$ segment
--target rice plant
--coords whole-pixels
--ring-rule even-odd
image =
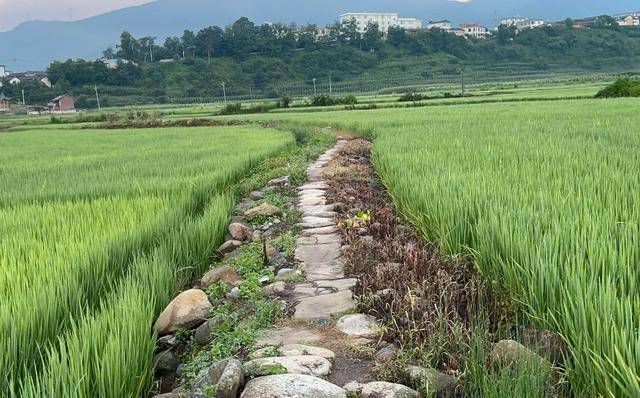
[[[233,200],[229,193],[236,178],[243,174],[257,161],[294,142],[290,133],[246,126],[233,128],[169,129],[112,132],[94,131],[19,132],[0,136],[0,180],[3,188],[0,194],[0,367],[0,396],[42,397],[139,396],[149,388],[154,339],[150,332],[153,319],[181,286],[207,267],[212,252],[223,237]]]
[[[510,288],[533,324],[559,332],[569,343],[572,355],[567,371],[575,396],[640,397],[640,213],[640,147],[638,99],[619,99],[455,106],[413,110],[390,110],[281,115],[283,119],[299,123],[335,126],[374,136],[374,158],[377,170],[399,208],[424,234],[425,238],[437,243],[449,254],[465,253],[472,257],[488,281],[495,280]]]

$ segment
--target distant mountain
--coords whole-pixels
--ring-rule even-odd
[[[479,22],[491,26],[495,25],[494,18],[515,15],[556,20],[569,16],[575,17],[626,12],[639,8],[636,0],[529,0],[303,0],[159,0],[144,5],[122,9],[83,20],[71,22],[55,22],[37,21],[24,23],[10,31],[0,33],[0,64],[6,64],[9,70],[44,69],[51,61],[72,58],[98,58],[104,49],[115,44],[123,30],[127,30],[136,36],[156,36],[161,42],[166,36],[179,35],[185,29],[198,29],[208,25],[224,26],[245,15],[257,23],[270,22],[327,24],[337,19],[339,14],[351,11],[384,11],[397,12],[406,17],[415,17],[423,20],[448,18],[454,22]]]

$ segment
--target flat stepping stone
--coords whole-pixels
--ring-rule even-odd
[[[311,297],[303,299],[300,302],[295,308],[294,318],[299,319],[312,320],[329,317],[355,309],[356,304],[353,299],[351,291],[344,291],[336,293]]]
[[[406,386],[399,384],[384,382],[372,382],[366,384],[362,387],[361,394],[361,398],[419,398],[418,392]]]
[[[301,207],[307,206],[311,206],[326,205],[326,198],[324,197],[305,197],[299,199],[298,204]]]
[[[313,355],[300,355],[298,356],[274,357],[260,358],[249,361],[244,364],[245,369],[249,372],[261,376],[265,376],[271,374],[274,369],[280,368],[284,373],[308,375],[321,378],[325,378],[331,373],[332,363],[328,360],[322,357]]]
[[[318,168],[318,169],[309,170],[307,173],[308,179],[310,182],[314,182],[322,180],[322,169]]]
[[[303,270],[308,281],[335,280],[345,278],[344,269],[344,264],[339,260],[323,263],[305,264]]]
[[[325,348],[299,344],[290,344],[278,347],[269,346],[256,351],[249,355],[251,359],[266,358],[273,356],[270,354],[276,353],[281,357],[285,357],[311,355],[323,358],[333,363],[336,356],[334,352]]]
[[[302,218],[301,223],[297,224],[302,228],[306,228],[307,229],[324,227],[336,225],[335,224],[332,219],[314,216],[307,216]]]
[[[341,244],[337,242],[336,243],[332,243],[312,245],[306,245],[300,246],[295,249],[295,259],[307,265],[318,263],[326,263],[337,259],[341,256],[340,251]]]
[[[308,183],[297,188],[301,191],[302,191],[310,189],[326,189],[328,188],[328,184],[324,181],[317,181],[319,182],[312,183]]]
[[[380,327],[377,321],[373,316],[362,314],[353,314],[341,317],[336,324],[336,328],[346,334],[357,337],[373,337],[380,333]]]
[[[322,196],[326,194],[325,190],[319,189],[308,189],[304,190],[300,190],[298,193],[299,198],[300,197],[305,196]]]
[[[301,283],[296,285],[293,293],[294,299],[300,299],[317,296],[336,293],[343,291],[351,291],[355,286],[358,280],[354,278],[350,278],[348,279],[326,280],[322,280],[309,283]]]
[[[325,380],[311,376],[305,375],[284,374],[282,375],[277,375],[261,377],[249,381],[241,395],[241,398],[307,398],[311,397],[316,398],[347,398],[345,390]]]
[[[326,235],[335,234],[339,232],[338,226],[333,226],[317,228],[312,228],[301,231],[301,236],[306,237],[308,237],[318,235]]]
[[[298,238],[296,244],[298,246],[314,245],[318,245],[334,243],[341,243],[342,239],[338,234],[328,234],[324,235],[313,235],[311,236]]]
[[[302,206],[297,209],[303,213],[312,212],[333,212],[335,211],[335,207],[334,203],[329,205],[324,205],[306,206]]]
[[[261,330],[263,337],[256,339],[256,346],[273,346],[295,344],[312,344],[323,340],[323,336],[316,331],[304,326],[289,326],[285,328]]]

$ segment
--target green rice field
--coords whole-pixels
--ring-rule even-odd
[[[290,133],[254,126],[129,130],[38,130],[0,134],[0,303],[0,397],[140,397],[149,389],[152,379],[152,360],[155,342],[149,328],[156,316],[187,280],[202,274],[211,261],[210,256],[223,237],[234,199],[228,188],[255,163],[293,143]]]
[[[497,281],[511,290],[532,323],[561,333],[569,344],[572,356],[566,372],[575,396],[638,397],[640,393],[640,292],[637,285],[640,280],[640,147],[638,99],[617,99],[469,105],[424,108],[278,115],[282,119],[296,123],[338,127],[374,137],[375,167],[398,207],[420,230],[426,239],[438,243],[445,252],[453,255],[463,253],[472,258],[488,281]]]

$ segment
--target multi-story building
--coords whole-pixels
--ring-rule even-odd
[[[444,19],[446,20],[436,21],[429,21],[429,22],[427,26],[428,29],[439,29],[447,31],[449,31],[452,29],[452,25],[451,21]]]
[[[640,14],[629,14],[618,19],[617,22],[620,26],[640,26]]]
[[[503,18],[500,23],[501,25],[512,26],[516,26],[517,24],[526,22],[527,20],[526,18],[518,17],[506,17],[508,18]]]
[[[486,39],[487,35],[487,28],[479,24],[473,23],[471,24],[467,23],[465,24],[461,24],[460,27],[464,32],[466,36],[473,37],[477,39]]]
[[[516,24],[516,27],[520,30],[530,29],[534,29],[546,25],[546,22],[543,20],[534,19],[530,20],[528,19],[523,22]]]
[[[377,23],[380,31],[384,33],[387,33],[390,27],[398,27],[406,29],[420,29],[422,26],[422,21],[414,18],[399,18],[398,13],[368,13],[347,13],[340,15],[340,22],[345,23],[354,20],[360,33],[364,33],[369,23]]]
[[[539,19],[532,19],[517,17],[508,17],[510,18],[505,18],[501,20],[501,25],[505,25],[509,27],[514,26],[519,30],[531,29],[540,27],[546,25],[546,21]]]
[[[3,77],[7,76],[6,66],[1,64],[0,65],[0,79],[5,78]]]

